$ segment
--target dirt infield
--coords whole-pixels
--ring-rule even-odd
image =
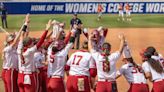
[[[112,51],[114,51],[118,49],[119,47],[119,43],[118,34],[120,33],[124,33],[132,51],[132,56],[133,54],[134,60],[138,63],[142,63],[139,55],[139,51],[144,48],[151,45],[152,46],[156,47],[159,52],[164,55],[164,28],[112,28],[111,30],[110,28],[107,36],[106,41],[111,43],[112,47]],[[126,92],[127,88],[128,90],[128,85],[126,81],[123,77],[122,77],[117,80],[118,86],[118,88],[119,92]],[[1,42],[0,46],[0,50],[2,51],[4,39],[5,39],[5,34],[0,32],[0,42]],[[40,31],[30,32],[30,36],[35,37],[40,37],[40,36],[42,32]],[[119,68],[123,63],[119,60],[117,63],[117,68]],[[84,39],[85,41],[85,38],[82,34],[81,36],[81,43]],[[1,55],[1,51],[0,53]]]

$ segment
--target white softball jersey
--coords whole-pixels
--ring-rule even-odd
[[[4,56],[4,60],[5,59],[3,64],[3,68],[6,69],[12,68],[13,69],[18,69],[18,57],[16,48],[13,47],[9,45],[10,46],[8,46],[3,49]]]
[[[123,75],[129,83],[129,84],[132,83],[142,83],[146,84],[147,83],[146,79],[144,75],[144,73],[142,69],[138,70],[140,69],[134,67],[133,64],[129,63],[122,65],[122,67],[117,71],[117,75]]]
[[[162,65],[164,69],[164,59],[162,55],[163,54],[158,54],[158,56],[153,55],[153,56],[150,57],[158,61],[162,64]]]
[[[68,61],[67,60],[67,65],[70,66],[69,75],[76,75],[80,76],[81,75],[90,76],[89,69],[91,68],[95,68],[95,66],[96,68],[95,63],[91,55],[88,51],[86,51],[80,50],[72,54]]]
[[[160,80],[164,78],[164,73],[160,73],[162,74],[156,72],[146,60],[142,65],[142,67],[145,73],[146,73],[150,72],[152,76],[152,81]]]
[[[118,51],[115,52],[110,54],[108,57],[108,58],[110,65],[110,71],[108,72],[104,72],[103,69],[103,63],[104,63],[106,59],[105,60],[105,56],[103,56],[100,52],[96,52],[93,50],[91,50],[92,57],[93,57],[96,63],[98,77],[98,81],[102,79],[107,79],[108,80],[115,81],[116,75],[116,70],[117,72],[116,67],[116,63],[120,57],[121,55],[122,54]]]
[[[52,76],[64,76],[64,67],[66,63],[66,58],[68,54],[68,53],[71,48],[73,44],[74,43],[70,43],[68,44],[67,44],[65,48],[64,48],[60,51],[53,55],[52,52],[52,45],[49,46],[48,51],[48,72],[47,73],[49,77]]]
[[[19,64],[18,62],[19,67],[19,71],[28,72],[35,72],[36,70],[34,59],[34,54],[37,50],[37,48],[35,44],[33,47],[29,48],[24,52],[21,51],[23,46],[23,42],[21,40],[18,45],[18,49],[17,50],[18,54],[18,58]],[[25,63],[24,64],[22,63],[23,61],[21,57],[22,57],[21,54],[22,53],[24,60]]]
[[[36,68],[40,68],[46,66],[42,63],[45,61],[45,55],[43,53],[39,52],[35,52],[34,55],[34,60],[36,67]]]

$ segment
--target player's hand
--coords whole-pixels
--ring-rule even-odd
[[[97,30],[98,32],[99,30],[99,32],[103,30],[103,27],[101,25]]]
[[[46,25],[46,30],[49,30],[52,24],[52,20],[51,21],[50,19]]]
[[[125,37],[124,34],[119,34],[118,38],[121,40],[125,41]]]
[[[28,13],[25,18],[25,22],[26,24],[30,23],[30,14]]]
[[[54,25],[58,24],[60,23],[56,20],[53,20],[51,24]]]

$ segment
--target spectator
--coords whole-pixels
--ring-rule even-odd
[[[82,29],[82,21],[78,18],[76,13],[74,13],[73,17],[70,22],[70,26],[71,30],[76,26],[77,26],[77,30],[75,34],[76,40],[76,49],[79,49],[80,43],[80,36]]]
[[[7,23],[7,11],[3,3],[1,3],[0,9],[1,13],[1,17],[2,25],[3,28],[8,28]]]

